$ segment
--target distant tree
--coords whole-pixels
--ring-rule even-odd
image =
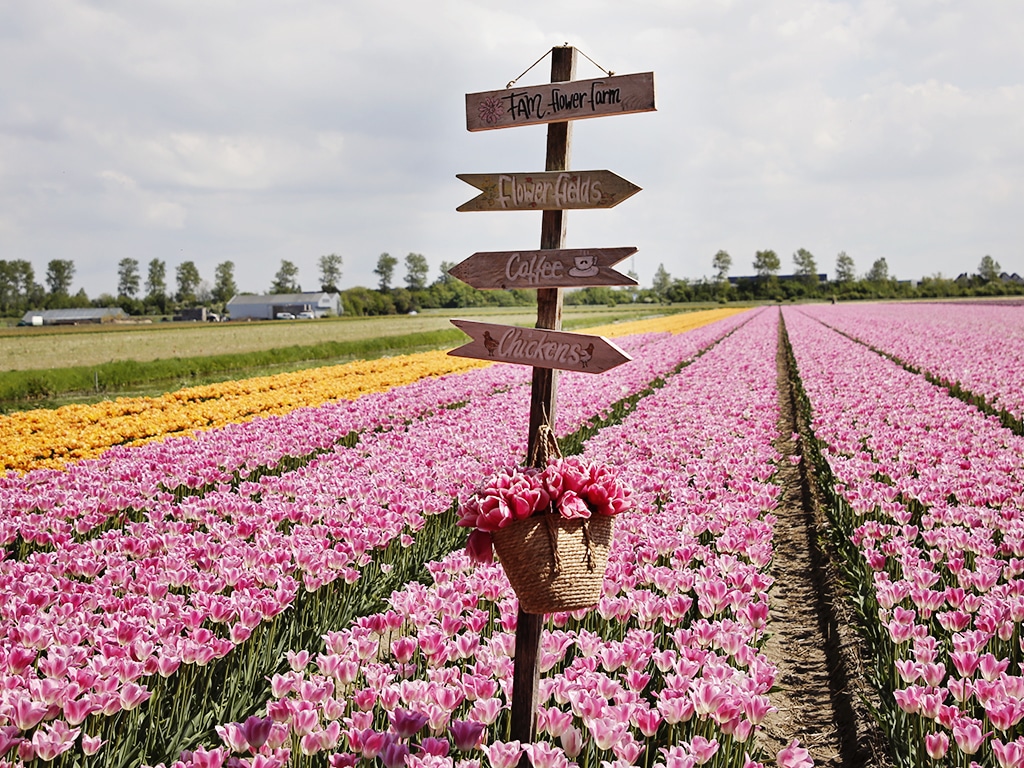
[[[713,258],[713,268],[715,272],[716,281],[723,284],[727,280],[732,264],[732,259],[726,250],[719,250]]]
[[[166,272],[166,262],[155,258],[149,262],[146,284],[147,297],[153,300],[158,300],[162,299],[167,295]]]
[[[331,254],[321,256],[318,261],[318,265],[320,272],[320,283],[322,291],[334,293],[340,291],[339,286],[341,281],[343,260],[341,256],[332,252]]]
[[[457,279],[453,277],[448,272],[455,266],[455,262],[442,260],[439,271],[439,276],[435,284],[448,285]]]
[[[19,296],[19,290],[13,262],[9,262],[5,260],[0,260],[0,314],[6,315],[16,312]]]
[[[985,255],[979,263],[978,272],[979,277],[986,283],[992,282],[998,279],[1002,270],[1000,264],[989,255]]]
[[[890,279],[888,266],[885,258],[883,257],[874,261],[871,268],[867,274],[865,279],[869,282],[876,283],[883,283]]]
[[[34,293],[41,291],[41,287],[35,281],[35,275],[33,266],[28,260],[20,259],[16,259],[8,262],[8,274],[11,284],[22,297],[29,297]]]
[[[198,269],[193,261],[187,260],[176,266],[176,278],[177,286],[176,301],[180,304],[187,306],[194,306],[197,300],[197,293],[201,280]]]
[[[137,296],[140,286],[139,261],[133,258],[127,257],[120,260],[118,266],[118,296],[133,298]]]
[[[235,266],[233,261],[228,260],[218,264],[215,269],[215,282],[212,291],[212,300],[222,305],[224,305],[238,293],[234,275],[234,270]]]
[[[665,268],[663,263],[659,263],[658,267],[654,275],[652,282],[652,289],[660,301],[666,300],[669,289],[672,283],[672,277]]]
[[[671,302],[678,303],[688,302],[694,300],[696,285],[691,283],[685,278],[672,279],[666,293],[666,299]],[[708,285],[705,281],[700,284],[705,287]],[[712,298],[709,294],[708,299]]]
[[[397,264],[397,259],[386,252],[379,256],[376,267],[373,271],[379,277],[379,290],[384,291],[390,290],[393,278],[394,270]]]
[[[810,284],[816,284],[818,279],[817,276],[817,267],[815,258],[808,250],[801,248],[796,251],[793,256],[795,267],[795,274],[799,276],[806,282]]]
[[[40,301],[42,289],[35,282],[34,269],[29,261],[21,259],[8,260],[0,260],[0,314],[7,315],[18,314],[30,308],[30,304]]]
[[[48,262],[46,276],[46,282],[51,294],[55,296],[68,296],[70,292],[72,282],[75,271],[75,266],[73,260],[59,259],[54,259]]]
[[[406,275],[405,278],[407,288],[411,291],[422,290],[426,288],[429,268],[426,257],[421,254],[415,253],[409,253],[405,258]]]
[[[771,277],[777,274],[781,266],[780,260],[776,253],[772,250],[765,250],[761,251],[757,251],[753,263],[753,268],[758,275],[764,278]]]
[[[835,279],[837,283],[848,283],[853,282],[856,278],[854,260],[842,250],[837,256],[836,262]]]
[[[301,292],[301,287],[297,284],[298,271],[298,267],[292,262],[288,260],[282,260],[281,265],[275,276],[274,281],[270,289],[270,294],[292,294]]]

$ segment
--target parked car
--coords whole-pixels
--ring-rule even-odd
[[[297,314],[297,319],[315,319],[316,315],[310,311],[304,311]]]
[[[289,312],[279,312],[275,314],[275,319],[286,320],[291,320],[296,319],[294,314]]]

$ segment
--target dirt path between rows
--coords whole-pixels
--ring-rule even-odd
[[[774,584],[770,593],[770,622],[764,652],[779,669],[772,701],[779,710],[765,719],[761,740],[767,754],[774,755],[796,737],[810,753],[817,767],[831,768],[886,768],[884,741],[865,704],[872,694],[859,671],[858,641],[839,596],[841,590],[818,535],[826,526],[812,477],[803,461],[792,463],[788,457],[800,457],[798,416],[789,375],[789,363],[784,342],[785,327],[781,327],[777,360],[780,415],[778,449],[784,456],[778,478],[783,491],[776,514],[775,554],[771,568]]]

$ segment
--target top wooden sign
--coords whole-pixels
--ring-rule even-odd
[[[476,93],[466,95],[467,130],[472,131],[489,130],[522,125],[541,124],[612,115],[655,111],[654,72],[642,73],[586,80],[575,80]]]

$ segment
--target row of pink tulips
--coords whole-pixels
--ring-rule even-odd
[[[1019,423],[1024,422],[1024,314],[1019,307],[976,304],[927,303],[895,304],[810,305],[802,310],[812,317],[881,351],[916,369],[932,375],[942,383],[956,386],[968,393],[981,398],[995,409],[1006,412]]]
[[[506,366],[506,385],[489,378],[460,409],[443,405],[462,402],[454,393],[426,408],[418,392],[411,396],[418,405],[397,412],[424,416],[410,421],[393,419],[393,428],[363,431],[357,449],[336,446],[293,472],[234,483],[214,480],[221,467],[211,462],[193,476],[199,494],[178,496],[160,487],[175,471],[156,462],[160,446],[145,446],[68,469],[67,475],[92,477],[100,467],[113,476],[134,475],[144,491],[142,498],[128,485],[124,497],[105,504],[113,511],[139,504],[145,518],[82,540],[60,523],[82,517],[68,495],[48,519],[47,501],[66,478],[50,471],[7,478],[8,486],[36,501],[18,531],[24,537],[29,516],[49,538],[34,541],[47,547],[21,560],[6,559],[1,570],[0,615],[6,653],[0,711],[9,726],[7,752],[17,738],[21,758],[53,758],[74,746],[68,734],[84,725],[89,747],[133,723],[137,706],[154,695],[172,720],[195,715],[172,698],[202,677],[197,669],[222,658],[239,644],[248,649],[232,663],[245,666],[256,681],[262,676],[259,646],[278,634],[295,641],[311,617],[285,615],[303,594],[326,595],[318,610],[329,618],[336,607],[323,584],[354,582],[371,562],[381,575],[395,563],[371,554],[392,541],[411,544],[426,515],[451,508],[453,497],[524,446],[525,440],[511,425],[522,422],[526,395],[520,371]],[[648,359],[629,376],[607,376],[607,390],[581,381],[566,399],[575,405],[578,421],[645,385],[635,371],[668,370],[732,327],[728,324],[697,337],[642,339]],[[312,422],[323,426],[318,434],[348,435],[354,422],[348,409],[329,406],[312,413],[273,420],[279,431],[263,431],[267,425],[243,425],[268,438],[280,433],[282,443],[301,445],[300,427]],[[209,447],[224,445],[215,433],[203,433],[195,443],[181,441],[182,450],[203,444],[193,455],[215,456]],[[243,440],[252,455],[260,444]],[[170,721],[156,730],[176,728]],[[389,402],[402,404],[398,393]],[[331,417],[341,410],[340,424]]]
[[[499,566],[474,566],[461,551],[428,565],[432,584],[413,583],[391,597],[390,608],[323,637],[325,645],[291,652],[292,670],[273,678],[273,696],[259,714],[217,727],[222,743],[188,751],[176,765],[215,768],[227,764],[245,768],[322,764],[325,754],[331,766],[363,764],[442,768],[512,768],[525,750],[535,768],[646,765],[675,768],[696,766],[760,766],[752,757],[757,728],[769,711],[775,669],[758,651],[768,617],[773,514],[780,488],[771,483],[779,457],[772,446],[778,418],[774,357],[778,313],[766,311],[640,403],[623,423],[603,430],[586,444],[587,459],[618,464],[637,492],[637,510],[620,516],[604,593],[595,609],[552,615],[542,641],[539,739],[529,746],[506,740],[517,603]],[[779,757],[781,766],[809,766],[807,752],[794,744]]]
[[[925,766],[944,759],[946,765],[1020,767],[1024,762],[1024,688],[1021,624],[1024,616],[1024,441],[994,419],[859,343],[846,338],[794,309],[783,314],[812,418],[813,443],[807,450],[819,456],[818,471],[831,494],[836,523],[848,540],[852,565],[862,580],[861,598],[876,656],[876,678],[883,692],[888,723],[904,765]]]
[[[480,403],[497,394],[528,386],[528,368],[500,366],[420,381],[412,385],[315,408],[299,409],[287,415],[255,420],[201,433],[191,438],[179,437],[134,448],[114,448],[98,459],[81,462],[64,470],[38,470],[22,476],[12,472],[0,478],[0,507],[7,513],[0,521],[0,545],[24,542],[53,546],[53,535],[85,534],[97,527],[121,523],[125,518],[140,517],[153,503],[178,501],[183,496],[254,481],[267,474],[288,472],[308,462],[314,456],[335,450],[346,437],[395,429],[439,410],[467,403]],[[575,414],[566,414],[578,422],[644,386],[661,373],[684,361],[743,321],[744,316],[738,315],[683,335],[649,334],[623,340],[625,347],[638,353],[637,361],[612,373],[621,390],[597,387],[599,400],[590,407],[582,398]],[[572,375],[574,389],[595,389],[589,375]],[[558,427],[567,431],[577,428],[562,421]]]

